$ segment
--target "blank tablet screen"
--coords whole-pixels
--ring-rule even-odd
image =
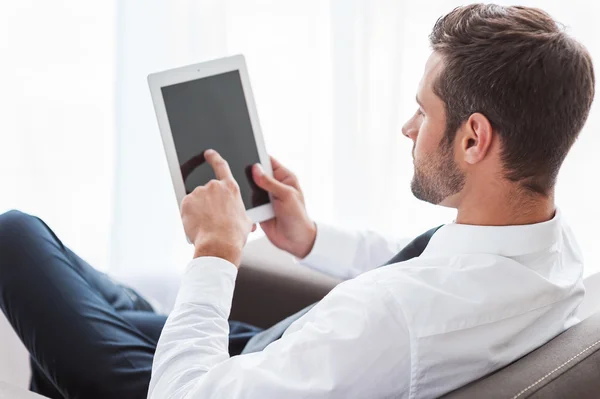
[[[228,163],[234,177],[239,185],[245,208],[249,209],[269,203],[269,195],[252,181],[251,170],[252,164],[260,162],[239,72],[232,71],[216,75],[163,87],[161,88],[169,123],[182,173],[187,195],[198,186],[203,185],[215,177],[210,165],[204,162],[203,151],[211,148],[219,152]]]

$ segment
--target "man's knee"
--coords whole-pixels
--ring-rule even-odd
[[[0,246],[4,243],[13,242],[16,240],[22,241],[32,234],[36,234],[42,225],[39,219],[35,217],[17,210],[12,210],[0,215]]]

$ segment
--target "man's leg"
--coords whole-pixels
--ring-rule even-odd
[[[105,276],[99,273],[72,254],[41,220],[15,211],[0,216],[0,306],[31,355],[37,368],[62,396],[69,398],[146,398],[156,341],[140,330],[118,312],[135,309],[134,299],[125,294]]]
[[[63,245],[54,234],[41,220],[15,211],[0,216],[0,305],[32,356],[32,387],[40,393],[53,398],[72,397],[145,397],[150,376],[153,353],[166,317],[151,312],[148,304],[133,291],[114,283],[110,278],[92,268]],[[247,324],[231,321],[230,350],[231,355],[239,354],[250,337],[261,330]]]

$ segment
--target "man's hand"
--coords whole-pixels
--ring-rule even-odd
[[[271,163],[274,177],[267,176],[259,164],[253,165],[253,179],[258,186],[271,193],[275,217],[276,218],[260,223],[261,227],[271,242],[277,247],[290,253],[299,258],[303,258],[310,253],[316,238],[316,225],[308,216],[305,208],[304,197],[296,176],[271,156]]]
[[[183,199],[181,207],[182,218],[186,235],[193,242],[195,249],[194,257],[207,256],[219,257],[229,261],[238,267],[241,261],[241,254],[249,233],[253,228],[252,222],[246,213],[237,182],[233,177],[227,162],[214,150],[207,150],[204,154],[207,162],[212,166],[217,179],[197,188]]]

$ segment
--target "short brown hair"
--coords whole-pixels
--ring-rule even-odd
[[[594,95],[594,75],[591,57],[583,46],[565,33],[565,29],[542,10],[528,7],[476,4],[457,8],[437,21],[430,36],[431,47],[443,57],[444,68],[434,86],[434,91],[445,103],[447,122],[446,137],[451,144],[459,127],[473,113],[479,112],[486,116],[501,139],[504,168],[508,179],[522,184],[529,191],[547,195],[554,185],[560,166],[586,121]]]

